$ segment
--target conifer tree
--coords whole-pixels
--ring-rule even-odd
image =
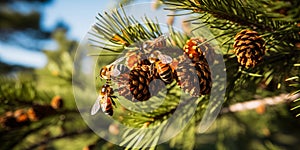
[[[298,66],[299,34],[299,17],[297,16],[299,7],[299,3],[295,1],[260,1],[256,2],[252,1],[213,1],[189,0],[181,1],[164,0],[159,2],[164,9],[174,11],[174,17],[185,15],[190,15],[191,18],[185,22],[190,24],[191,31],[196,32],[201,28],[207,27],[214,37],[196,43],[200,50],[204,51],[208,46],[203,46],[213,40],[216,40],[221,49],[221,54],[224,58],[226,66],[227,82],[225,100],[228,107],[222,110],[223,113],[234,112],[236,108],[229,105],[243,101],[247,109],[247,101],[252,99],[263,98],[267,96],[274,100],[280,99],[281,102],[290,101],[286,104],[296,110],[298,105],[289,102],[293,101],[297,102],[298,95],[288,98],[289,93],[293,91],[289,86],[287,81],[294,81],[298,79],[297,75],[299,72]],[[158,26],[153,25],[153,22],[146,18],[144,22],[137,22],[134,17],[128,16],[128,22],[118,19],[119,11],[112,14],[99,15],[99,24],[94,26],[95,31],[94,36],[100,38],[93,41],[97,47],[113,52],[121,52],[134,43],[148,40],[158,38],[161,34]],[[193,138],[198,129],[197,124],[203,117],[203,108],[207,108],[207,104],[204,96],[203,100],[196,101],[197,109],[195,116],[189,124],[195,123],[187,128],[180,134],[173,139],[171,143],[172,147],[194,149],[193,144],[185,144],[191,140],[184,141],[183,137]],[[130,114],[131,122],[128,117],[123,120],[130,125],[144,125],[148,126],[157,123],[163,124],[165,122],[155,116],[163,117],[161,114],[173,113],[174,109],[165,109],[165,111],[158,109],[155,113],[140,116],[133,113]],[[187,40],[192,40],[191,34],[187,33],[183,34],[174,32],[170,29],[171,36],[170,43],[181,48],[188,48],[183,50],[193,62],[196,55],[201,58],[202,52],[196,49],[190,49],[185,45]],[[147,145],[152,142],[144,143],[143,140],[138,140],[138,137],[145,137],[146,140],[149,135],[141,130],[134,132],[127,131],[135,136],[125,136],[122,144],[128,147],[140,147],[144,148],[155,144],[158,140],[154,138],[150,138],[154,143]],[[279,102],[271,102],[266,104],[269,98],[261,100],[256,108],[257,113],[265,113],[265,108],[269,105],[275,105]],[[156,118],[151,121],[138,122],[142,117],[151,118]],[[181,83],[181,88],[185,91],[195,91],[195,89],[188,87],[184,87]],[[275,144],[265,145],[260,145],[265,148],[269,146],[279,148],[280,144]],[[263,128],[265,136],[270,136],[269,129]],[[227,143],[220,138],[220,146],[226,146],[221,144],[222,142]],[[163,105],[163,108],[172,108],[172,106]],[[139,24],[147,24],[145,28],[139,26]],[[187,69],[189,66],[183,65],[182,69]],[[250,149],[256,146],[248,144]],[[209,55],[204,55],[207,60]],[[294,87],[298,84],[290,84]],[[238,124],[243,121],[237,120]],[[201,67],[201,71],[206,70]],[[166,100],[166,104],[171,103]],[[286,112],[290,111],[287,107]],[[188,133],[194,133],[192,134],[184,135]],[[126,14],[124,19],[127,20]],[[209,84],[204,81],[205,85]],[[139,84],[144,87],[144,84]],[[157,35],[150,33],[157,33]],[[237,109],[241,111],[244,109]]]
[[[0,102],[6,105],[1,106],[1,140],[5,142],[2,149],[25,149],[42,148],[91,149],[125,148],[154,149],[288,149],[297,149],[299,141],[299,109],[299,44],[300,40],[299,13],[300,3],[296,0],[282,0],[278,1],[266,0],[162,0],[157,2],[161,8],[175,12],[170,17],[186,16],[190,18],[185,21],[184,32],[179,32],[169,26],[167,36],[157,21],[146,16],[140,20],[127,14],[123,8],[99,14],[88,39],[89,45],[84,48],[91,47],[93,53],[75,53],[77,42],[66,39],[64,30],[57,30],[53,37],[59,45],[57,51],[46,51],[49,61],[44,69],[36,70],[33,75],[18,74],[18,79],[2,77],[0,88],[1,92]],[[100,79],[101,74],[100,69],[116,60],[120,54],[128,57],[131,61],[123,59],[118,63],[126,65],[127,69],[116,77],[111,79],[113,83],[112,88],[120,88],[113,93],[119,96],[113,99],[117,104],[113,108],[113,116],[104,115],[101,111],[94,116],[90,114],[92,104],[96,99],[96,93],[88,89],[99,90],[105,83],[107,79]],[[170,66],[173,78],[172,82],[166,79],[166,75],[159,74],[159,69],[154,70],[152,66],[160,63],[150,63],[150,58],[145,51],[155,49],[173,57]],[[81,74],[80,71],[84,68],[81,57],[92,57],[98,55],[92,75]],[[114,145],[101,139],[111,135],[119,145]],[[202,28],[208,29],[213,36],[206,37]],[[222,65],[223,58],[227,70],[218,70]],[[167,39],[152,45],[151,42],[163,38]],[[99,137],[106,129],[109,135]],[[89,128],[93,126],[100,130],[94,132]],[[95,82],[94,87],[90,87],[88,81]],[[220,111],[220,115],[214,120],[214,114]],[[129,128],[121,128],[124,124]],[[163,141],[169,137],[171,141]],[[208,124],[201,124],[202,120]],[[220,99],[226,100],[224,104]],[[155,61],[161,61],[155,57]],[[83,116],[84,122],[79,113]],[[81,142],[76,143],[75,139]]]

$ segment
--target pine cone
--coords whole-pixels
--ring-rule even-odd
[[[132,52],[130,51],[126,53],[126,58],[125,65],[130,69],[132,69],[140,65],[142,65],[148,63],[147,60],[148,62],[147,58],[146,54],[145,54],[141,52]]]
[[[120,75],[116,78],[114,80],[118,85],[119,86],[118,91],[119,95],[122,96],[131,101],[137,101],[135,100],[142,101],[143,101],[143,97],[139,97],[139,99],[137,99],[138,94],[134,96],[132,93],[133,92],[139,92],[132,89],[136,87],[131,83],[133,79],[134,80],[136,80],[132,77],[134,76],[133,72],[137,72],[142,71],[140,72],[146,73],[144,78],[149,78],[148,80],[144,80],[148,82],[147,89],[151,79],[150,78],[150,66],[151,64],[148,59],[142,59],[138,58],[134,65],[133,63],[132,66],[133,66],[131,71],[129,72],[124,73]],[[143,79],[143,77],[142,77],[139,79]],[[133,82],[136,83],[136,82],[137,81]],[[142,86],[140,85],[139,85],[137,86]],[[145,99],[146,100],[150,98]],[[142,92],[141,90],[140,92]]]
[[[129,76],[129,82],[130,90],[132,94],[137,101],[144,101],[149,99],[150,97],[149,86],[148,88],[151,79],[150,78],[150,72],[142,69],[143,68],[137,67],[130,71]]]
[[[157,96],[160,91],[165,87],[165,84],[162,80],[158,79],[153,79],[152,81],[151,79],[149,86],[149,90],[152,98],[152,96]]]
[[[197,75],[199,80],[200,90],[200,94],[205,95],[210,93],[212,86],[212,81],[210,69],[208,64],[206,60],[205,59],[200,61],[196,63],[195,62],[195,66],[197,73]]]
[[[140,67],[136,67],[131,70],[130,73],[120,75],[117,80],[115,80],[119,87],[118,90],[119,95],[124,97],[129,100],[132,101],[136,102],[137,101],[144,101],[149,99],[150,97],[149,85],[151,79],[149,78],[150,74],[149,75],[149,70],[144,70]]]
[[[242,66],[247,68],[254,67],[259,63],[262,61],[262,57],[263,57],[265,53],[265,49],[264,45],[265,41],[259,36],[257,32],[249,30],[242,30],[242,31],[238,33],[235,37],[235,41],[233,46],[234,48],[235,55],[237,56],[238,61]]]
[[[0,124],[3,128],[7,128],[8,129],[21,127],[29,124],[30,122],[28,118],[28,116],[25,109],[17,109],[17,110],[13,112],[9,111],[10,112],[5,113],[5,115],[0,117]]]
[[[56,112],[55,111],[50,105],[33,105],[27,112],[28,116],[31,121],[37,121],[44,118],[44,117],[52,115]]]
[[[129,100],[132,101],[134,100],[133,97],[132,93],[131,95],[129,80],[129,73],[125,73],[127,74],[122,74],[115,80],[119,87],[118,90],[119,95],[124,97]]]
[[[208,43],[207,43],[200,45],[202,43],[206,41],[206,39],[199,37],[195,37],[188,40],[187,41],[183,48],[184,52],[193,62],[197,62],[204,59],[204,56],[208,62],[213,62],[214,60],[215,55],[216,55],[214,50],[212,46]]]
[[[181,56],[179,62],[176,72],[177,72],[179,86],[184,90],[184,92],[188,93],[192,96],[198,96],[202,95],[209,94],[212,86],[212,82],[210,69],[208,64],[206,60],[204,59],[197,62],[190,62],[185,56]]]
[[[59,109],[63,107],[63,101],[61,97],[60,96],[56,96],[52,98],[51,103],[51,107],[54,109]]]
[[[15,117],[17,122],[20,123],[28,122],[29,120],[26,110],[22,109],[17,109],[14,113],[14,117]]]
[[[137,96],[133,96],[133,95],[130,89],[131,86],[129,82],[129,74],[123,74],[119,76],[119,77],[116,81],[119,87],[118,90],[119,95],[122,96],[131,101],[136,101],[135,98]],[[149,84],[148,85],[144,87],[149,89],[147,90],[145,90],[150,92],[150,96],[156,96],[161,90],[163,86],[164,88],[165,83],[162,80],[158,79],[151,78],[146,80],[148,81],[149,79]],[[147,98],[143,100],[144,99],[142,99],[138,101],[143,101],[149,99],[147,94]],[[142,70],[144,69],[139,68]],[[148,72],[147,70],[146,72]]]
[[[0,119],[0,125],[4,128],[9,128],[7,129],[12,128],[20,127],[20,125],[17,121],[15,117],[11,116],[1,116]]]

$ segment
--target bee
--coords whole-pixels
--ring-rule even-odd
[[[159,51],[155,51],[150,55],[149,59],[151,64],[150,67],[150,74],[155,76],[159,76],[164,82],[168,84],[172,82],[173,78],[173,70],[170,64],[171,64],[173,60],[171,56],[165,55],[163,54]]]
[[[124,60],[124,57],[121,57],[119,58],[109,65],[107,65],[103,67],[100,69],[100,73],[99,75],[101,79],[108,79],[108,80],[112,78],[110,77],[116,77],[123,73],[129,72],[128,66],[127,68],[126,66],[122,64],[118,64]]]
[[[147,53],[151,53],[154,49],[167,47],[166,46],[166,42],[168,35],[164,34],[160,36],[153,40],[149,40],[144,42],[142,45],[142,50],[143,50]]]
[[[168,64],[162,63],[164,62],[158,59],[154,60],[156,61],[153,60],[151,61],[152,63],[150,67],[150,74],[155,76],[159,76],[164,82],[168,84],[172,82],[173,78],[173,71],[170,65]]]
[[[169,83],[173,80],[172,70],[169,64],[172,63],[173,59],[171,56],[163,54],[160,50],[166,47],[166,40],[168,36],[166,35],[162,35],[157,38],[153,40],[149,40],[144,42],[145,43],[140,44],[138,49],[131,49],[137,51],[128,51],[128,53],[124,56],[119,58],[111,64],[103,67],[100,71],[100,77],[103,79],[110,79],[111,77],[115,77],[119,76],[121,73],[130,72],[129,67],[131,69],[137,66],[137,65],[141,65],[143,66],[139,66],[145,70],[152,70],[152,74],[153,72],[154,74],[156,69],[158,73],[162,80],[167,83]],[[125,59],[126,59],[127,65],[129,68],[119,63],[123,61]],[[149,65],[143,61],[150,61]]]
[[[122,58],[126,58],[126,64],[131,68],[135,67],[134,66],[134,64],[141,64],[141,60],[142,61],[146,59],[150,59],[152,57],[160,59],[163,63],[167,64],[172,62],[172,57],[167,55],[162,54],[159,50],[166,47],[166,42],[168,35],[164,34],[158,37],[153,40],[149,40],[144,42],[143,43],[138,45],[138,48],[135,48],[130,51],[127,52],[125,57]]]
[[[122,73],[130,72],[129,71],[128,67],[124,66],[126,65],[120,64],[111,64],[106,66],[105,66],[100,69],[100,73],[99,75],[101,79],[111,79],[111,77],[116,77],[120,75]]]
[[[161,36],[151,41],[150,40],[145,42],[142,44],[142,48],[140,51],[145,53],[146,55],[146,59],[148,59],[150,63],[150,74],[155,77],[160,77],[164,82],[168,84],[172,82],[173,78],[173,71],[170,65],[168,65],[172,63],[173,59],[171,56],[163,54],[160,50],[161,50],[166,47],[166,43],[167,35],[161,35]]]
[[[158,59],[159,60],[164,64],[168,64],[172,63],[173,59],[171,56],[167,55],[161,53],[160,51],[156,50],[157,51],[153,51],[148,58],[150,61],[151,63],[151,61],[154,62]]]
[[[113,95],[113,89],[110,87],[109,82],[105,82],[107,83],[103,85],[100,91],[99,95],[96,100],[93,106],[92,107],[91,111],[91,115],[94,115],[99,111],[100,107],[102,111],[106,114],[112,116],[113,114],[113,104],[115,107],[115,103],[113,99],[117,97]]]
[[[148,59],[151,60],[149,61],[158,59],[164,64],[168,64],[172,63],[173,60],[171,56],[163,54],[158,50],[165,47],[166,47],[166,43],[167,35],[161,35],[161,36],[151,41],[146,41],[144,44],[144,49],[148,49],[149,56]]]

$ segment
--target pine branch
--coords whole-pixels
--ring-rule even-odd
[[[295,0],[282,0],[274,1],[270,0],[268,1],[262,0],[252,1],[248,0],[248,3],[251,5],[256,6],[259,10],[266,11],[266,15],[267,14],[271,17],[277,20],[286,21],[299,21],[300,11],[299,12],[300,5],[299,1]]]
[[[276,105],[278,104],[285,103],[289,103],[299,98],[300,98],[300,94],[292,95],[292,96],[289,94],[280,94],[280,95],[273,97],[269,97],[261,99],[252,100],[235,104],[231,105],[228,107],[223,108],[221,111],[222,114],[229,113],[231,113],[243,111],[254,109],[255,109],[263,105],[268,106]]]
[[[4,139],[7,138],[11,141],[5,143],[4,147],[1,147],[8,150],[13,148],[17,146],[19,142],[25,138],[29,135],[33,133],[41,130],[45,128],[48,125],[42,124],[37,127],[32,129],[30,129],[21,133],[18,133],[23,130],[19,130],[11,131],[13,132],[7,131],[1,132],[1,135],[5,135],[2,140],[6,140],[8,139]],[[10,137],[6,137],[9,136],[13,136],[13,138]],[[11,140],[13,139],[14,137],[14,140]],[[14,135],[15,133],[15,137]],[[8,138],[12,138],[10,139]]]
[[[96,17],[98,21],[93,27],[90,33],[91,37],[90,39],[91,45],[99,48],[105,50],[113,52],[121,52],[127,47],[136,43],[151,39],[156,38],[162,34],[161,30],[158,24],[159,23],[154,21],[147,17],[143,18],[143,22],[140,22],[132,16],[127,16],[122,6],[119,10],[115,10],[110,13],[105,12],[104,15],[98,14],[99,17]]]
[[[51,143],[52,142],[56,140],[58,140],[64,138],[68,138],[84,134],[94,133],[93,132],[90,128],[87,128],[87,129],[75,131],[67,133],[65,133],[61,135],[53,137],[51,137],[36,143],[37,144],[34,144],[24,149],[25,150],[31,150],[39,147],[40,146]]]
[[[166,9],[179,10],[189,10],[198,13],[196,12],[204,13],[205,17],[201,20],[208,20],[203,22],[204,23],[219,24],[214,22],[219,22],[221,23],[220,19],[227,21],[231,21],[232,23],[236,23],[242,26],[246,26],[263,30],[269,31],[273,31],[277,29],[281,25],[290,24],[284,21],[280,22],[271,19],[273,18],[269,16],[265,12],[265,10],[259,9],[258,4],[253,6],[250,2],[246,1],[239,1],[225,0],[221,1],[217,0],[187,0],[183,1],[175,0],[162,0],[165,4],[170,5],[171,8]]]
[[[224,45],[233,43],[232,40],[237,31],[244,28],[248,28],[257,29],[270,43],[276,40],[288,40],[297,39],[298,37],[294,35],[295,31],[294,26],[290,27],[291,23],[289,22],[274,20],[262,11],[256,11],[257,9],[243,1],[232,1],[228,0],[222,1],[215,0],[211,1],[198,1],[199,5],[190,0],[182,1],[170,1],[163,1],[173,5],[166,9],[177,10],[190,10],[193,12],[199,12],[199,18],[204,21],[196,25],[201,26],[204,24],[210,26],[213,31],[218,35],[212,39],[207,40],[207,42],[217,38],[226,38]],[[144,23],[141,23],[131,16],[127,16],[123,9],[114,11],[110,13],[99,14],[98,21],[94,26],[93,30],[90,34],[93,36],[90,40],[93,46],[98,47],[103,50],[109,51],[112,53],[119,53],[127,49],[134,47],[136,43],[142,42],[146,40],[155,38],[161,35],[159,25],[145,16]],[[154,127],[165,122],[176,109],[178,105],[178,97],[168,95],[163,105],[150,113],[146,112],[137,113],[135,112],[121,117],[124,124],[135,127]],[[150,145],[155,145],[160,135],[153,132],[147,133],[141,130],[135,131],[127,130],[122,144],[128,148],[133,147],[140,147],[145,148]],[[257,69],[243,70],[237,66],[237,63],[230,63],[234,69],[228,71],[234,75],[230,76],[231,89],[235,88],[234,84],[239,83],[245,83],[249,78],[253,81],[263,79],[267,69],[262,70],[262,72],[257,72],[268,64]],[[182,47],[188,36],[173,32],[171,28],[171,44]],[[138,105],[142,108],[151,108],[156,105],[149,100],[147,102],[148,106],[144,105]],[[201,105],[201,113],[205,107],[204,101],[198,100],[195,104]],[[274,69],[271,73],[265,75],[268,80],[274,77],[273,73],[279,71]],[[197,116],[196,121],[200,120],[202,114],[197,110]],[[182,113],[186,114],[190,113],[188,109],[182,109]],[[226,98],[230,97],[234,91],[229,90]],[[287,37],[282,36],[282,32],[283,34],[294,33]],[[270,101],[263,102],[272,105],[279,102],[267,103]],[[235,111],[234,108],[228,108],[228,111]],[[146,139],[149,141],[144,141],[140,139]],[[255,82],[256,86],[260,83]],[[158,135],[151,137],[152,134]],[[278,59],[274,57],[274,61]],[[289,67],[286,68],[289,72]],[[275,34],[266,33],[271,32]],[[246,105],[252,105],[251,103]]]
[[[17,79],[8,78],[4,77],[1,77],[0,81],[1,85],[0,90],[0,100],[7,108],[5,109],[8,109],[12,107],[15,109],[16,107],[13,106],[32,106],[33,104],[31,100],[34,99],[40,99],[38,92],[34,87],[34,83],[31,83],[27,81],[21,81]]]
[[[299,95],[300,93],[300,85],[299,76],[295,76],[290,78],[289,78],[285,80],[285,81],[289,83],[289,86],[294,88],[294,92],[290,93],[295,96],[295,95]],[[300,116],[300,112],[299,111],[300,105],[299,100],[300,102],[300,97],[297,97],[299,98],[293,100],[293,104],[291,110],[296,111],[294,110],[299,110],[295,113],[297,113],[296,117],[299,117]],[[298,64],[294,64],[295,67],[299,67]],[[299,69],[298,72],[299,74]]]
[[[195,25],[195,29],[202,26],[202,25],[210,27],[210,29],[214,34],[219,36],[223,34],[226,35],[221,37],[219,41],[227,41],[232,40],[234,35],[239,31],[243,29],[251,29],[256,31],[262,33],[262,35],[267,41],[266,46],[275,49],[279,52],[292,49],[296,41],[300,41],[300,37],[299,33],[300,29],[297,25],[297,20],[280,20],[269,14],[275,14],[268,11],[268,4],[273,2],[247,0],[247,1],[226,0],[222,1],[216,0],[186,0],[182,1],[176,0],[161,0],[167,5],[166,9],[179,11],[184,10],[189,12],[193,12],[193,14],[200,14],[191,19],[193,25]],[[293,9],[299,8],[298,4],[293,7]],[[263,8],[260,6],[264,6]],[[226,34],[223,32],[227,32]]]

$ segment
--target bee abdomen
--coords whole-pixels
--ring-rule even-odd
[[[119,70],[121,74],[126,73],[130,71],[128,67],[122,64],[118,64],[114,67],[118,68],[116,69]]]
[[[157,70],[160,77],[163,81],[167,83],[167,84],[172,82],[173,79],[173,75],[171,67],[167,64],[164,64],[160,61],[159,60]]]
[[[105,114],[112,116],[113,114],[113,108],[111,103],[107,103],[107,104],[103,111]]]
[[[112,116],[113,114],[113,109],[111,108],[112,109],[107,109],[103,112],[107,115],[108,115]]]

